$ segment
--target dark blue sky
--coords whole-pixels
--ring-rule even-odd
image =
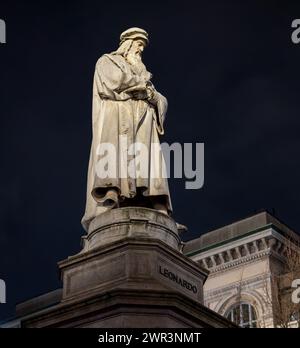
[[[300,4],[292,1],[165,1],[161,2],[115,1],[20,2],[3,0],[0,9],[0,17],[7,23],[7,45],[0,45],[0,146],[1,161],[0,184],[0,277],[7,282],[7,305],[0,305],[0,320],[11,315],[16,303],[60,286],[56,263],[79,251],[82,231],[80,223],[85,203],[86,176],[91,136],[91,102],[92,82],[95,62],[103,54],[117,49],[120,32],[132,26],[138,26],[148,30],[151,42],[144,55],[145,63],[154,76],[153,80],[157,88],[168,98],[169,104],[165,135],[162,142],[205,142],[205,184],[202,190],[185,190],[184,180],[170,180],[170,184],[175,218],[190,227],[185,239],[191,239],[205,232],[246,216],[262,208],[275,208],[277,216],[300,232],[299,204],[300,174],[299,152],[300,104],[300,45],[291,43],[292,20],[300,17]]]

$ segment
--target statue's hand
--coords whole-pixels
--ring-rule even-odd
[[[154,88],[152,87],[147,87],[147,98],[148,102],[154,105],[157,105],[158,99],[158,94]]]

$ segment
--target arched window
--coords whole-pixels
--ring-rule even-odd
[[[257,317],[256,312],[253,306],[248,303],[242,302],[242,303],[234,305],[227,313],[226,318],[243,328],[256,328],[257,326]]]

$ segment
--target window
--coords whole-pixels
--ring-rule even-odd
[[[226,317],[228,319],[241,327],[246,328],[256,328],[257,326],[257,316],[255,310],[253,306],[247,303],[241,303],[232,307],[227,314]]]

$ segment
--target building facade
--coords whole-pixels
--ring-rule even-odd
[[[292,291],[291,284],[295,277],[299,277],[299,245],[300,239],[298,235],[268,212],[264,211],[219,229],[207,233],[186,243],[184,253],[210,272],[204,286],[204,305],[231,320],[242,327],[297,327],[299,320],[299,305],[292,303]]]

